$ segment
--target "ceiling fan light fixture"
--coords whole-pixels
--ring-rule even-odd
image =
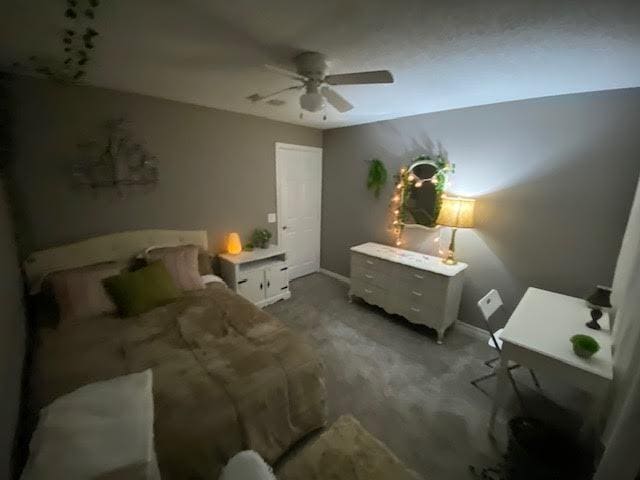
[[[302,109],[312,112],[317,112],[323,109],[325,104],[323,96],[317,92],[304,93],[300,98],[300,105]]]

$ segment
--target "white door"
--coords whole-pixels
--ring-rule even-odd
[[[265,299],[265,277],[264,270],[260,269],[256,269],[243,272],[241,271],[238,281],[238,293],[253,303],[259,302]]]
[[[270,298],[281,294],[288,290],[288,269],[284,264],[270,267],[266,270],[266,297]]]
[[[276,143],[277,212],[278,216],[278,244],[286,248],[289,277],[291,279],[319,271],[320,265],[321,188],[322,170],[322,148]]]

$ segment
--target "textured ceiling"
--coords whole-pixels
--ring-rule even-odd
[[[328,128],[435,111],[513,100],[569,93],[640,86],[640,0],[457,0],[441,1],[411,0],[375,0],[357,1],[335,0],[223,0],[102,0],[97,19],[98,38],[95,56],[86,80],[89,84],[262,116],[292,123]],[[323,51],[329,58],[332,73],[377,69],[391,69],[396,79],[395,84],[378,86],[345,86],[336,88],[356,106],[352,111],[342,115],[328,107],[326,122],[320,114],[307,114],[301,119],[296,93],[283,94],[284,105],[251,104],[245,97],[255,92],[264,93],[291,85],[290,81],[262,68],[263,63],[272,63],[291,68],[290,58],[303,50]],[[4,67],[35,54],[60,58],[60,32],[64,26],[65,0],[0,1],[0,65]]]

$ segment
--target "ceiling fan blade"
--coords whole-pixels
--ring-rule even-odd
[[[287,77],[296,80],[304,82],[308,80],[307,78],[303,76],[285,69],[269,64],[264,64],[265,68],[271,71]]]
[[[326,86],[321,88],[321,93],[333,107],[341,113],[346,112],[354,108],[352,104],[334,90]]]
[[[374,71],[350,73],[343,74],[327,75],[324,80],[327,83],[331,85],[344,85],[367,84],[376,84],[393,83],[394,79],[390,71],[384,70],[380,70],[378,71]]]
[[[305,87],[303,85],[294,86],[288,87],[266,95],[261,95],[256,93],[246,97],[249,100],[253,103],[264,100],[282,93],[293,90],[299,90]]]

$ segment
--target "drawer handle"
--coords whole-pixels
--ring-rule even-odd
[[[418,279],[424,279],[425,277],[421,275],[416,273],[415,275],[414,273],[414,277]]]
[[[373,275],[365,274],[365,278],[369,279],[373,279],[374,277]]]
[[[364,288],[365,293],[369,294],[373,293],[373,291],[365,288],[365,290]]]
[[[411,310],[415,312],[420,312],[420,309],[415,307],[411,307]]]
[[[375,263],[371,260],[366,260],[366,263],[370,265],[372,265]]]
[[[247,282],[247,279],[243,279],[243,280],[238,281],[238,284],[242,284]]]
[[[416,296],[421,297],[423,294],[420,292],[416,291],[412,291],[411,293]]]
[[[284,267],[279,270],[281,271],[285,271],[289,268],[288,267]]]

